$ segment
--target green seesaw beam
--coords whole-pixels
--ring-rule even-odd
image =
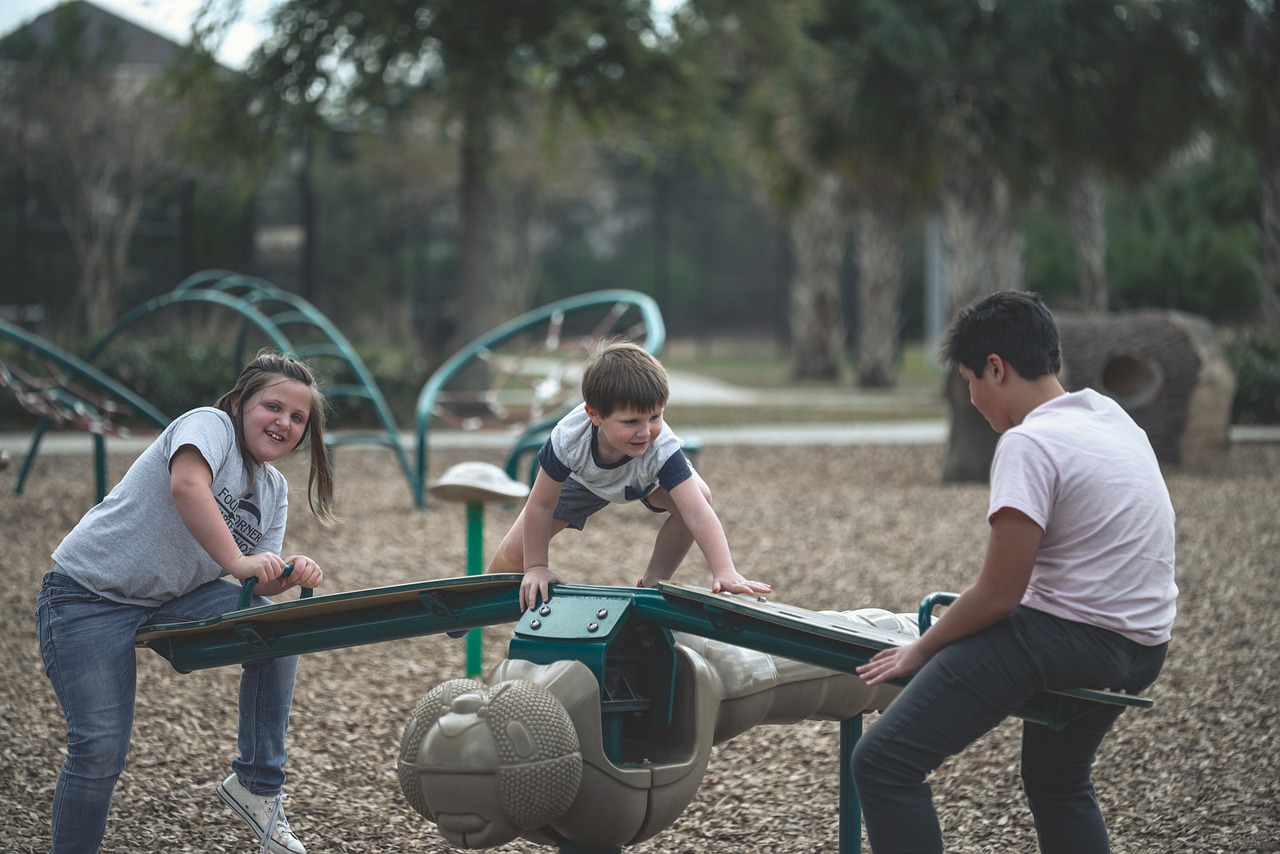
[[[289,655],[295,655],[441,633],[447,631],[513,622],[520,616],[518,601],[521,574],[495,574],[486,576],[443,579],[309,597],[239,610],[205,620],[142,627],[136,635],[136,645],[150,648],[168,660],[177,671],[186,672]]]

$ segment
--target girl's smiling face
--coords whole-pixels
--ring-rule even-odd
[[[267,386],[236,405],[236,412],[240,416],[246,447],[257,462],[267,463],[282,459],[295,449],[305,434],[312,407],[312,393],[309,387],[296,380],[283,379]]]
[[[638,457],[643,455],[664,428],[664,409],[660,408],[650,411],[641,411],[622,407],[603,417],[588,406],[587,413],[598,429],[599,452],[605,462],[612,462],[623,457]]]

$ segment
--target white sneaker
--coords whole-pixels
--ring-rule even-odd
[[[305,854],[305,847],[294,835],[285,817],[283,805],[288,799],[288,795],[258,796],[248,791],[233,773],[217,787],[217,794],[230,808],[248,824],[261,842],[261,851],[273,854]],[[271,828],[270,834],[266,833],[265,828]]]

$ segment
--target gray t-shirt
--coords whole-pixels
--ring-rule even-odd
[[[246,494],[249,483],[230,417],[218,409],[203,406],[179,417],[138,457],[120,482],[101,503],[90,509],[51,555],[58,569],[89,589],[110,600],[153,608],[226,574],[192,536],[178,514],[170,493],[170,461],[181,447],[191,445],[201,453],[213,472],[212,491],[242,554],[281,552],[287,516],[287,483],[281,472],[269,465],[256,467],[253,492]]]
[[[658,486],[670,491],[692,475],[692,470],[682,450],[683,442],[669,429],[664,429],[639,458],[624,457],[612,464],[603,464],[596,456],[596,430],[585,410],[585,405],[581,404],[557,423],[539,455],[539,463],[551,478],[562,483],[571,477],[601,499],[615,503],[622,503],[646,497]]]

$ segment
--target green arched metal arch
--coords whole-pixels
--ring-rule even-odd
[[[260,278],[217,269],[194,273],[175,286],[173,294],[221,294],[239,299],[259,311],[277,329],[292,325],[308,327],[323,336],[323,343],[294,342],[290,350],[300,358],[310,360],[321,357],[339,359],[355,379],[354,383],[334,384],[325,388],[328,395],[364,400],[370,404],[382,432],[354,432],[326,435],[329,447],[351,444],[372,443],[389,447],[395,452],[412,493],[416,495],[418,490],[413,468],[400,440],[398,429],[389,406],[364,362],[342,332],[317,308],[299,295],[283,290]]]
[[[144,318],[173,306],[192,303],[208,303],[229,309],[244,318],[245,322],[258,328],[282,352],[292,352],[292,346],[269,319],[255,308],[234,297],[214,292],[194,292],[185,294],[170,293],[150,300],[136,307],[124,315],[86,351],[79,361],[89,366],[117,335]],[[15,488],[20,492],[37,455],[40,443],[49,426],[49,419],[43,416],[36,426],[30,447]],[[148,404],[148,408],[159,415],[160,420],[152,419],[162,429],[173,419]],[[105,496],[100,485],[99,499]],[[94,369],[101,377],[109,378]]]
[[[519,316],[475,339],[444,362],[431,376],[420,392],[416,406],[416,446],[415,500],[418,507],[425,507],[425,489],[428,466],[430,424],[442,392],[448,384],[491,349],[520,334],[574,313],[603,310],[606,317],[611,313],[620,319],[631,311],[637,312],[644,336],[637,342],[653,355],[659,354],[665,342],[665,326],[657,302],[647,295],[631,290],[614,289],[594,292],[553,302]],[[572,408],[572,403],[534,422],[519,425],[521,432],[514,441],[506,467],[510,475],[521,451],[556,423],[561,416]]]
[[[24,349],[52,362],[95,390],[122,402],[142,417],[161,429],[169,422],[169,418],[143,398],[83,360],[67,353],[51,343],[21,328],[0,320],[0,336],[16,343]],[[94,433],[95,471],[96,494],[99,501],[106,495],[106,464],[105,437],[100,433]],[[37,453],[39,444],[48,424],[48,417],[43,417],[38,424],[28,453],[15,484],[14,495],[21,494]],[[83,405],[93,408],[87,401],[80,401]]]

